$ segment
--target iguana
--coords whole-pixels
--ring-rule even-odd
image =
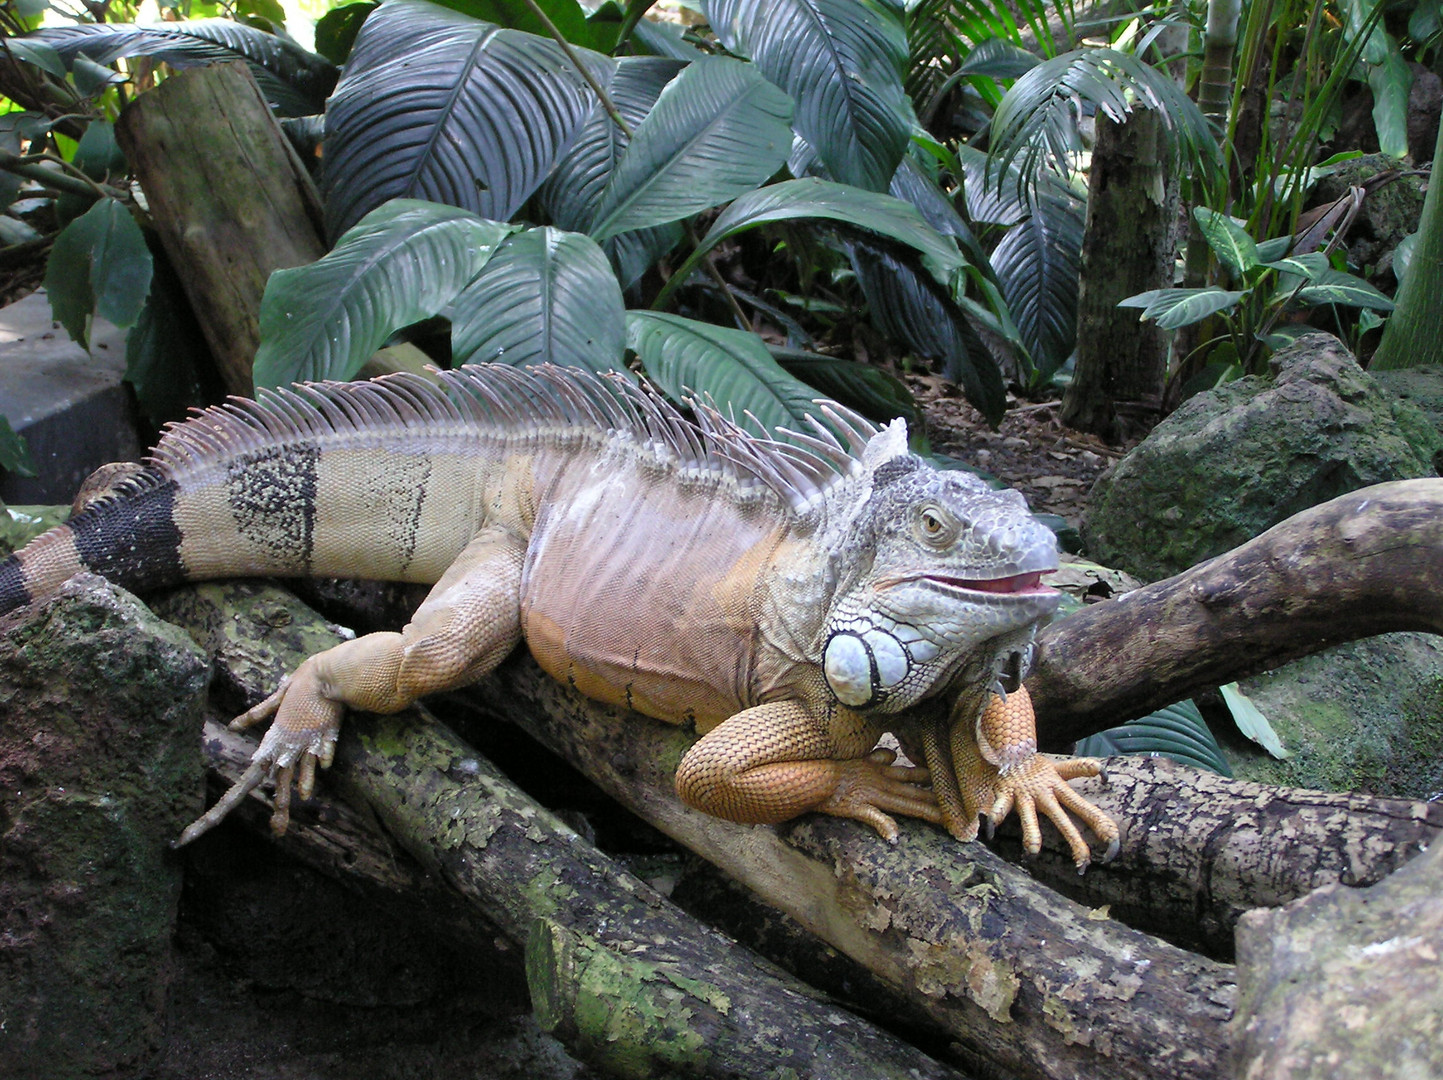
[[[1059,596],[1039,579],[1056,566],[1056,543],[1015,492],[995,492],[967,473],[941,472],[909,453],[903,421],[880,428],[834,402],[785,442],[752,434],[704,404],[689,416],[624,376],[485,364],[427,378],[403,373],[360,383],[305,384],[209,408],[167,430],[145,465],[113,481],[80,512],[0,564],[0,612],[48,595],[82,569],[138,591],[191,580],[248,575],[362,577],[435,585],[403,631],[367,634],[311,657],[233,726],[273,719],[245,776],[181,840],[203,833],[268,776],[275,780],[273,828],[286,829],[292,786],[308,797],[318,765],[329,765],[344,708],[393,713],[424,695],[476,681],[523,641],[545,671],[590,697],[670,722],[693,723],[701,735],[677,768],[676,791],[687,804],[736,822],[777,823],[811,810],[857,819],[895,840],[897,813],[941,824],[961,840],[976,837],[980,812],[995,820],[1017,805],[1028,850],[1039,848],[1038,807],[1065,833],[1080,871],[1091,856],[1066,807],[1116,852],[1118,828],[1064,782],[1099,771],[1095,761],[1051,762],[1037,754],[1025,676],[1036,627],[1054,614]],[[916,766],[902,765],[877,742],[890,729]]]

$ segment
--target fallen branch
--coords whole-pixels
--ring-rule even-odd
[[[978,845],[961,846],[939,830],[916,823],[895,847],[848,821],[808,817],[784,830],[734,825],[683,807],[671,790],[671,776],[690,735],[589,701],[545,676],[528,657],[517,656],[487,683],[485,700],[530,728],[634,810],[721,867],[905,995],[975,1063],[1029,1078],[1212,1078],[1228,1045],[1226,1027],[1233,991],[1230,969],[1103,918],[1065,899]],[[630,932],[640,918],[650,921],[634,940],[664,943],[696,930],[689,918],[672,927],[671,906],[646,889],[645,912],[622,910],[614,898],[590,895],[596,871],[556,861],[585,845],[527,837],[541,811],[513,809],[501,781],[455,747],[443,729],[387,718],[347,725],[361,742],[348,741],[332,780],[350,786],[383,819],[391,836],[459,887],[488,897],[483,908],[508,933],[530,942],[528,958],[592,956],[601,924]],[[315,648],[325,625],[287,594],[264,586],[229,584],[182,589],[162,605],[166,616],[195,627],[223,657],[242,657],[262,677]],[[716,985],[732,961],[714,956],[689,976]],[[749,974],[728,994],[733,1002],[761,1000]],[[777,1003],[789,1029],[803,1029],[798,1005]],[[692,1002],[703,1029],[716,1012],[704,1002]],[[571,1045],[583,1053],[599,1044],[582,1034]],[[564,927],[531,934],[536,919]],[[548,907],[538,916],[535,892]],[[280,641],[305,642],[282,651]]]
[[[1355,491],[1295,515],[1238,548],[1176,576],[1088,608],[1045,629],[1040,636],[1036,663],[1027,683],[1037,713],[1039,736],[1045,746],[1058,747],[1195,694],[1341,643],[1394,630],[1443,632],[1443,478],[1391,482]]]
[[[714,931],[705,928],[579,838],[418,707],[389,717],[353,720],[339,748],[334,778],[347,795],[369,807],[393,838],[430,871],[474,904],[512,940],[526,945],[527,980],[539,1021],[573,1051],[619,1076],[682,1075],[704,1077],[763,1076],[789,1068],[799,1076],[952,1077],[958,1075],[900,1040],[846,1013]],[[230,687],[259,698],[271,671],[299,663],[328,632],[321,619],[275,588],[229,583],[178,591],[156,605],[219,654]]]
[[[672,792],[672,773],[692,737],[682,731],[597,705],[545,676],[528,657],[516,656],[470,694],[478,709],[519,724],[640,816],[699,854],[904,994],[969,1055],[967,1062],[1023,1077],[1112,1078],[1217,1077],[1216,1063],[1225,1051],[1233,988],[1230,968],[1166,944],[1067,900],[978,844],[960,845],[938,829],[911,822],[895,847],[851,822],[811,815],[780,829],[735,825],[684,807]]]

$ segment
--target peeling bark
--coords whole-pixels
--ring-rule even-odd
[[[1106,777],[1076,781],[1073,786],[1116,820],[1122,831],[1121,853],[1111,864],[1094,864],[1082,878],[1075,875],[1068,845],[1054,829],[1044,829],[1044,849],[1032,872],[1077,901],[1096,906],[1109,905],[1114,917],[1180,945],[1226,959],[1232,956],[1236,923],[1249,909],[1279,906],[1327,885],[1366,886],[1380,881],[1432,844],[1443,831],[1443,804],[1282,788],[1235,780],[1181,766],[1162,758],[1111,758]],[[1020,831],[1012,818],[999,829],[1000,842],[1015,850]]]
[[[1443,632],[1443,478],[1389,482],[1353,492],[1297,514],[1229,553],[1112,601],[1096,604],[1047,628],[1039,636],[1037,660],[1028,681],[1043,746],[1056,748],[1192,695],[1348,641],[1397,630]]]
[[[779,829],[731,824],[683,806],[672,792],[672,773],[692,737],[680,730],[595,704],[545,676],[528,657],[514,657],[470,695],[480,710],[518,723],[646,820],[712,862],[914,1001],[966,1053],[966,1065],[1031,1078],[1216,1077],[1216,1063],[1227,1047],[1226,1028],[1232,997],[1231,968],[1158,941],[1066,899],[978,844],[962,845],[931,826],[909,822],[895,847],[856,823],[811,816]]]

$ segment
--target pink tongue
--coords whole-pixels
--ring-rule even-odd
[[[1037,572],[998,579],[975,581],[968,580],[956,582],[962,587],[976,591],[999,593],[1014,593],[1026,591],[1038,587],[1042,574]]]

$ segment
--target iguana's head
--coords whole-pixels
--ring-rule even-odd
[[[1013,491],[995,491],[971,474],[939,471],[918,458],[902,452],[870,464],[870,489],[853,519],[841,558],[839,585],[827,622],[823,661],[825,679],[839,702],[861,709],[894,712],[945,689],[963,668],[989,681],[1021,678],[1029,664],[1033,631],[1055,613],[1061,594],[1039,582],[1042,575],[1059,565],[1053,533],[1031,516],[1022,495]]]

